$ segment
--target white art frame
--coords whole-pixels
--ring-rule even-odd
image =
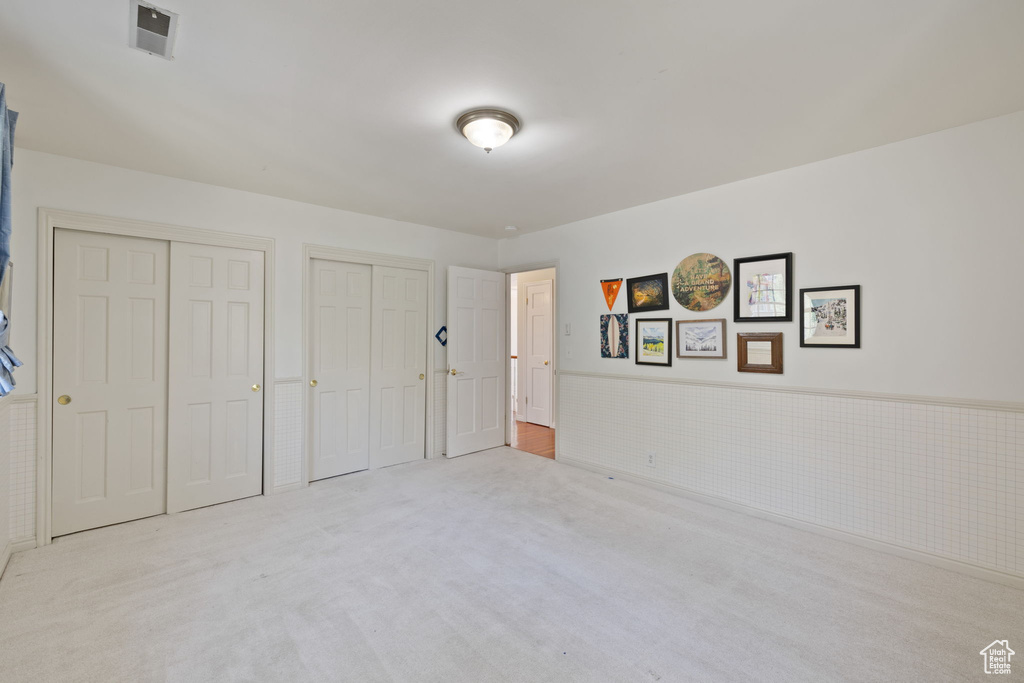
[[[676,357],[683,359],[727,359],[726,319],[722,318],[714,319],[682,320],[676,320]]]

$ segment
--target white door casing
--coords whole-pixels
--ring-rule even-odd
[[[446,454],[448,458],[504,445],[505,441],[506,317],[506,275],[502,273],[451,266],[448,270],[448,328],[447,445]]]
[[[370,265],[311,259],[311,331],[310,376],[317,384],[310,389],[312,422],[310,472],[310,481],[367,469],[369,465],[370,335],[372,273]]]
[[[66,230],[54,230],[54,247],[52,535],[56,536],[165,512],[167,357],[168,243],[164,241]],[[67,395],[71,402],[61,405],[56,399]]]
[[[547,427],[551,426],[552,364],[553,360],[552,351],[553,342],[552,335],[553,318],[552,301],[552,280],[546,280],[527,283],[525,288],[526,306],[526,421]]]
[[[260,494],[262,490],[264,347],[264,255],[261,251],[175,242],[171,244],[170,326],[172,342],[169,355],[167,512],[177,512]]]
[[[370,467],[379,468],[420,459],[425,456],[426,374],[426,354],[427,272],[374,265],[372,276],[372,318],[370,338],[371,358]]]

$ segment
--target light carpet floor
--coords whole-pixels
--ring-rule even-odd
[[[1024,592],[507,449],[499,449],[448,461],[428,461],[333,479],[291,494],[249,500],[82,533],[14,557],[0,584],[0,677],[7,681],[688,681],[958,681],[985,678],[979,651],[998,637],[1024,654]]]

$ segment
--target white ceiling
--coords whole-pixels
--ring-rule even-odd
[[[157,4],[182,15],[174,62],[128,49],[128,0],[0,0],[0,80],[7,83],[9,105],[21,111],[17,142],[21,147],[487,236],[504,237],[506,224],[531,231],[1024,109],[1024,3],[1020,0],[522,0],[518,2],[390,0],[161,0]],[[487,155],[455,132],[454,119],[476,106],[501,106],[520,116],[524,127],[508,145]]]

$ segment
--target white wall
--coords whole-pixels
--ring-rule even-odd
[[[1024,355],[1019,351],[1024,334],[1021,263],[1024,258],[1024,112],[569,224],[501,241],[502,265],[559,260],[560,323],[573,323],[573,336],[561,338],[561,369],[581,371],[949,397],[1024,402]],[[671,271],[690,253],[707,251],[727,259],[786,251],[795,252],[795,287],[862,284],[862,349],[799,349],[797,323],[732,323],[732,295],[713,311],[694,314],[672,301],[670,310],[656,313],[677,318],[727,317],[728,361],[675,359],[672,369],[635,365],[632,360],[599,358],[599,315],[607,311],[598,281]],[[780,330],[785,334],[784,376],[738,374],[735,365],[735,332]],[[626,313],[626,296],[620,295],[613,311]]]
[[[502,265],[558,260],[559,331],[571,322],[573,335],[560,337],[558,460],[624,478],[633,478],[715,498],[771,514],[940,558],[1024,578],[1024,488],[1017,483],[1024,469],[1024,315],[1020,261],[1024,258],[1024,112],[505,240],[501,245]],[[599,315],[607,312],[599,280],[670,271],[688,254],[705,250],[726,259],[785,251],[795,252],[795,287],[861,284],[862,288],[862,349],[799,348],[798,322],[734,324],[731,297],[713,311],[694,314],[675,303],[652,317],[727,318],[728,360],[674,360],[673,368],[637,366],[632,360],[599,358]],[[740,374],[736,370],[736,331],[784,331],[785,375]],[[625,296],[620,294],[614,312],[627,312]]]
[[[494,240],[449,231],[102,165],[17,148],[13,176],[13,222],[12,256],[17,270],[12,315],[12,346],[26,365],[17,374],[19,394],[35,392],[36,352],[36,280],[37,208],[43,207],[276,238],[275,310],[275,368],[278,378],[301,376],[301,252],[303,242],[435,260],[435,320],[431,322],[431,335],[445,321],[447,265],[495,269],[497,261],[497,244]],[[432,341],[437,366],[444,367],[444,348]]]

